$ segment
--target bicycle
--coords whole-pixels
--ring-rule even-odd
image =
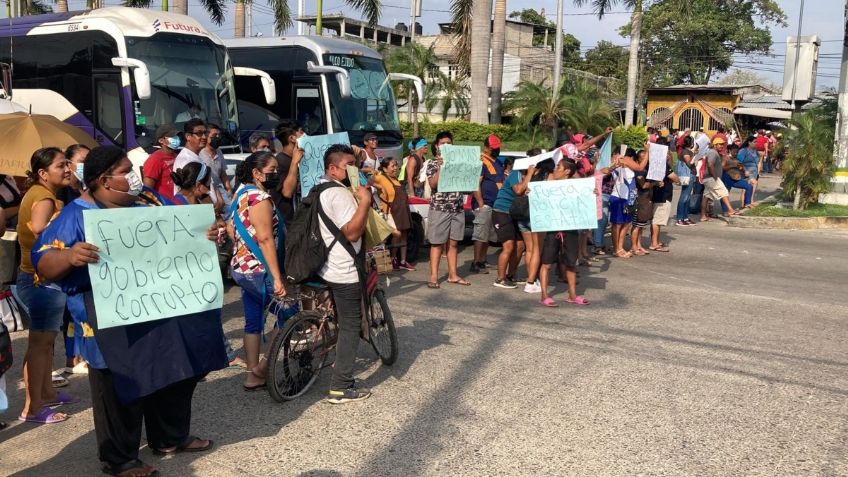
[[[290,318],[275,338],[268,357],[269,363],[267,379],[267,388],[272,398],[279,402],[290,401],[306,393],[317,379],[322,369],[333,364],[328,363],[328,356],[334,351],[338,336],[338,323],[333,299],[327,286],[317,283],[302,284],[299,295],[272,300],[269,306],[269,314],[277,311],[277,307],[296,302],[301,303],[301,311]],[[360,338],[368,341],[384,365],[392,365],[398,358],[398,345],[395,325],[380,281],[377,263],[379,250],[373,250],[367,253],[366,303],[364,307],[362,327]]]

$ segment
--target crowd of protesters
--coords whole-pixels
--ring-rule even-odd
[[[190,435],[191,401],[195,386],[208,372],[227,367],[244,373],[244,390],[264,389],[268,364],[261,353],[265,326],[264,315],[271,299],[286,296],[284,252],[287,232],[299,203],[299,166],[304,154],[297,142],[304,132],[295,121],[281,120],[272,135],[254,134],[249,139],[250,154],[229,177],[220,148],[222,128],[197,118],[186,121],[181,132],[174,125],[163,125],[154,133],[157,147],[137,173],[124,151],[113,147],[42,148],[33,154],[25,184],[0,176],[0,226],[16,223],[21,258],[16,275],[16,293],[29,318],[29,335],[23,365],[25,401],[19,420],[44,424],[61,423],[70,417],[56,408],[79,399],[58,389],[67,384],[61,372],[89,374],[99,457],[105,473],[134,476],[152,475],[156,469],[137,460],[142,420],[146,423],[148,444],[158,454],[209,450],[214,442]],[[475,275],[497,271],[492,285],[502,289],[522,288],[546,307],[560,306],[552,294],[550,271],[567,286],[565,304],[588,305],[589,300],[577,291],[578,268],[593,266],[603,255],[622,259],[671,251],[660,235],[673,216],[675,226],[689,226],[714,219],[717,204],[724,216],[739,213],[730,200],[729,190],[740,189],[740,210],[752,206],[761,173],[772,171],[776,138],[765,130],[743,140],[720,130],[698,148],[693,132],[649,130],[649,142],[670,146],[662,180],[648,180],[648,144],[612,151],[608,167],[598,167],[600,145],[611,133],[611,128],[596,136],[567,132],[554,144],[555,154],[522,170],[513,170],[513,157],[501,157],[501,139],[490,134],[481,143],[479,188],[463,192],[439,192],[443,145],[454,143],[451,131],[440,132],[430,141],[420,136],[408,141],[406,157],[386,157],[381,151],[377,134],[365,134],[362,146],[332,146],[325,155],[323,183],[347,183],[346,166],[355,165],[361,173],[355,196],[342,188],[322,187],[320,201],[333,224],[321,224],[321,233],[331,255],[319,274],[336,296],[341,328],[329,402],[338,403],[367,399],[371,391],[355,387],[351,373],[358,339],[360,285],[353,257],[337,244],[340,239],[360,251],[368,208],[378,209],[396,232],[389,238],[393,270],[415,271],[407,250],[413,223],[409,205],[413,197],[429,199],[426,238],[430,245],[427,288],[440,289],[442,283],[470,287],[471,282],[461,275],[457,249],[465,237],[467,208],[473,215],[473,254],[467,270]],[[81,212],[92,209],[203,204],[212,204],[216,215],[206,237],[216,243],[231,278],[240,288],[244,319],[242,361],[223,333],[221,309],[156,322],[98,330],[86,265],[97,262],[99,250],[85,241]],[[596,178],[601,209],[595,229],[535,232],[529,213],[529,198],[536,182]],[[52,371],[55,336],[64,333],[66,367],[58,373]],[[299,307],[281,306],[267,344]],[[178,356],[164,364],[153,353],[164,349]],[[671,210],[676,184],[680,191],[676,211]],[[447,261],[447,278],[441,282],[440,262]],[[499,247],[490,266],[489,249],[494,243]],[[544,151],[532,148],[525,155],[538,156]]]

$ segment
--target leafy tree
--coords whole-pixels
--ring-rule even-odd
[[[444,75],[440,75],[430,81],[425,92],[425,106],[429,113],[438,107],[443,122],[447,120],[450,109],[454,109],[460,118],[465,117],[469,112],[469,105],[470,89],[466,81],[457,77],[452,79]]]
[[[714,84],[723,85],[760,85],[770,90],[776,94],[782,91],[780,87],[772,83],[763,76],[756,72],[737,67],[727,74],[718,79]]]
[[[548,20],[542,13],[533,9],[528,8],[520,11],[514,11],[509,14],[509,18],[516,19],[522,22],[548,28],[551,30],[548,36],[547,45],[553,45],[555,41],[556,23]],[[563,35],[563,55],[564,65],[570,67],[580,69],[583,62],[580,54],[581,42],[575,37],[569,33]],[[544,33],[534,33],[533,40],[533,46],[540,46],[545,44],[545,37]]]
[[[573,82],[563,80],[557,94],[554,96],[552,89],[543,82],[521,81],[515,90],[506,94],[502,110],[516,115],[516,124],[526,129],[537,125],[544,130],[551,130],[561,124],[576,131],[586,131],[597,135],[612,123],[612,111],[610,106],[593,86],[581,81]]]
[[[386,58],[386,64],[388,71],[413,75],[419,77],[425,85],[425,95],[427,94],[426,90],[432,89],[442,81],[443,75],[438,68],[433,44],[428,47],[415,43],[410,42],[401,48],[395,50],[391,55]],[[418,118],[419,103],[426,98],[418,98],[414,90],[408,82],[401,82],[394,85],[397,98],[405,98],[411,105],[413,117],[413,129],[415,136],[419,133]]]
[[[585,64],[583,70],[599,76],[611,77],[626,81],[628,62],[628,53],[627,49],[616,45],[610,41],[602,40],[593,48],[587,51],[585,55]]]
[[[681,83],[698,84],[707,84],[716,73],[728,71],[734,61],[734,55],[743,54],[751,55],[768,53],[773,42],[768,25],[785,25],[785,15],[775,0],[655,0],[647,7],[641,24],[642,54],[646,64],[647,84],[662,86]],[[622,35],[631,28],[627,26],[622,29]]]

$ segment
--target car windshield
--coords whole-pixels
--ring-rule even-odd
[[[208,38],[170,33],[160,33],[148,38],[127,38],[128,57],[142,60],[148,67],[151,81],[151,98],[134,101],[134,110],[136,133],[140,144],[150,143],[157,127],[163,124],[173,124],[181,131],[185,122],[193,118],[200,118],[208,122],[217,124],[233,138],[238,130],[238,117],[235,98],[231,65],[224,46],[213,44]]]
[[[400,130],[394,97],[382,60],[352,55],[324,54],[324,65],[341,67],[349,71],[351,87],[351,97],[342,99],[335,75],[326,75],[328,83],[333,125],[333,130],[360,131],[396,131]]]

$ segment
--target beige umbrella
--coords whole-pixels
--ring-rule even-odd
[[[90,147],[98,146],[96,141],[81,129],[63,122],[52,116],[46,115],[31,115],[24,112],[18,112],[7,114],[0,114],[0,173],[16,176],[24,176],[29,167],[30,158],[35,151],[44,147],[56,147],[63,149],[73,144],[83,144]]]

